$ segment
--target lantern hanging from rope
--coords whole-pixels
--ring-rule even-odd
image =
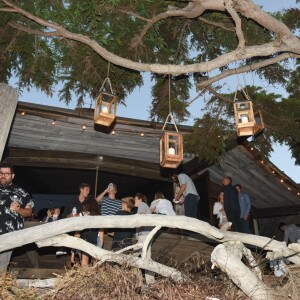
[[[234,100],[234,111],[236,124],[237,136],[254,136],[261,132],[264,128],[264,125],[261,112],[260,110],[254,112],[253,108],[253,104],[249,97],[242,87],[238,85],[235,93]],[[247,99],[241,101],[237,99],[237,95],[238,87],[240,87],[242,91],[246,98]]]
[[[96,124],[103,125],[108,127],[112,124],[116,117],[117,98],[113,91],[111,83],[109,78],[107,77],[104,81],[100,90],[99,96],[97,97],[95,105],[94,117],[94,121]]]
[[[162,167],[169,168],[177,168],[181,163],[183,159],[183,141],[182,134],[178,132],[178,130],[174,119],[172,115],[173,114],[169,114],[164,124],[162,131],[163,131],[162,135],[160,139],[160,164]],[[176,131],[166,131],[164,130],[167,123],[167,122],[170,118],[173,122]]]
[[[171,103],[170,92],[171,88],[170,85],[171,81],[169,76],[169,113],[165,121],[164,125],[162,129],[162,135],[160,139],[160,163],[161,167],[170,168],[177,168],[181,163],[183,159],[183,138],[181,133],[179,133],[173,116],[171,113]],[[166,124],[169,120],[173,122],[174,127],[176,131],[165,131]]]

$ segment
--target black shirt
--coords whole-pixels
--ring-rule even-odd
[[[70,199],[67,204],[64,211],[63,217],[66,217],[71,214],[74,207],[75,207],[77,211],[76,213],[78,214],[82,212],[83,210],[83,206],[87,201],[89,199],[88,197],[82,202],[79,201],[79,196],[77,196],[75,197]]]
[[[135,228],[116,228],[114,231],[114,237],[113,241],[112,250],[119,250],[126,247],[131,245],[134,232],[135,232]],[[116,215],[127,215],[129,218],[132,214],[130,212],[123,210],[121,210],[117,212]]]

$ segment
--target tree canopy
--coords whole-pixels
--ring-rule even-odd
[[[295,1],[295,7],[272,14],[263,11],[250,0],[205,0],[183,1],[150,0],[144,1],[114,0],[59,0],[13,1],[1,0],[0,5],[0,28],[1,32],[0,55],[0,82],[7,82],[13,77],[18,79],[20,89],[29,89],[33,86],[50,96],[58,82],[64,83],[60,92],[60,99],[66,103],[71,102],[71,92],[76,94],[80,106],[86,97],[96,98],[104,79],[109,76],[120,101],[124,103],[126,98],[134,88],[143,84],[142,72],[151,72],[153,80],[151,118],[156,121],[163,121],[169,113],[168,100],[171,94],[172,112],[178,121],[184,121],[189,115],[188,107],[191,102],[189,92],[192,85],[196,85],[200,95],[205,91],[210,93],[211,97],[206,101],[204,114],[199,110],[192,133],[186,139],[186,150],[212,162],[218,161],[225,151],[225,140],[235,134],[233,115],[232,94],[224,93],[219,81],[233,75],[247,73],[254,73],[271,84],[282,86],[288,92],[288,97],[284,98],[280,95],[268,93],[260,86],[249,86],[245,87],[256,108],[262,110],[266,128],[262,137],[254,142],[264,155],[269,155],[273,141],[287,144],[300,165],[300,92],[299,88],[300,68],[299,64],[300,52],[300,41],[298,37],[300,26],[300,16],[299,1]]]

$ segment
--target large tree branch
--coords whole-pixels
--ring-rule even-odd
[[[177,270],[154,261],[150,258],[146,259],[136,257],[132,255],[126,255],[117,253],[100,248],[89,243],[79,238],[76,238],[65,234],[53,237],[37,242],[38,247],[47,247],[49,246],[74,248],[83,251],[87,253],[93,257],[101,261],[107,261],[116,262],[122,265],[128,265],[139,268],[148,270],[154,272],[163,276],[169,278],[169,277],[176,281],[181,281],[188,278]]]
[[[231,0],[224,0],[226,9],[233,19],[236,25],[236,31],[235,29],[239,42],[239,48],[244,48],[245,44],[245,41],[242,29],[241,19],[240,18],[235,10],[232,5],[233,5],[233,1]]]
[[[62,37],[83,43],[90,47],[101,56],[108,61],[117,65],[133,70],[151,72],[161,74],[167,74],[178,75],[186,73],[205,72],[209,72],[222,66],[227,65],[233,62],[251,58],[257,56],[263,57],[273,55],[280,52],[288,52],[295,53],[300,55],[300,42],[298,38],[292,35],[286,26],[260,10],[249,0],[242,0],[235,4],[236,10],[240,9],[239,3],[248,4],[252,4],[260,14],[256,17],[255,21],[262,22],[261,15],[267,15],[273,22],[276,26],[276,32],[281,34],[282,40],[278,41],[274,41],[263,45],[245,47],[244,49],[237,49],[231,52],[222,55],[210,61],[187,65],[174,65],[148,64],[136,62],[123,58],[112,53],[103,48],[94,40],[86,36],[79,34],[70,32],[59,25],[42,19],[18,7],[12,3],[6,0],[1,0],[8,6],[14,9],[20,14],[33,21],[47,28],[47,31],[51,30],[55,30],[58,37]],[[191,2],[187,7],[193,12],[196,18],[198,13],[207,9],[212,9],[222,11],[225,9],[223,1],[219,0],[210,1],[206,0],[197,0],[192,6]]]

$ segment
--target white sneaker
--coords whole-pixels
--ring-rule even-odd
[[[57,251],[56,254],[58,256],[63,255],[67,255],[67,252],[63,251]]]

